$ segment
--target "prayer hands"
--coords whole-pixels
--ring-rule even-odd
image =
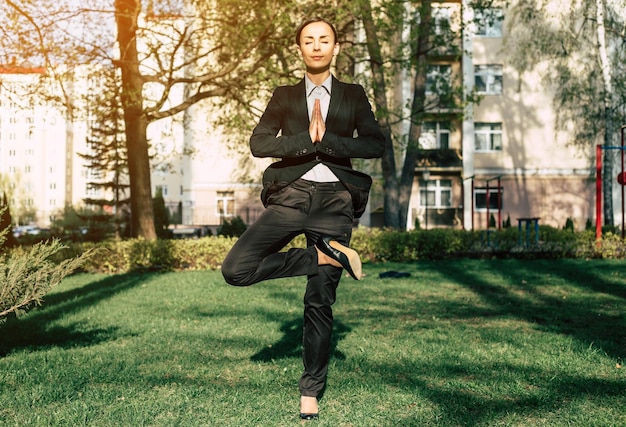
[[[314,105],[310,124],[309,129],[311,139],[314,144],[322,141],[326,129],[325,125],[321,111],[320,100],[316,98]]]

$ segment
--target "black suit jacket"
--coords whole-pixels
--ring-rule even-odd
[[[266,157],[281,158],[266,169],[263,175],[263,188],[261,199],[266,207],[269,196],[299,178],[320,162],[328,166],[339,179],[348,189],[352,195],[355,217],[360,217],[365,209],[372,181],[370,176],[352,169],[351,158],[377,158],[383,155],[385,144],[385,138],[375,118],[363,87],[359,85],[343,83],[333,77],[330,103],[326,121],[326,132],[321,142],[313,144],[309,132],[309,122],[304,78],[294,86],[281,86],[276,89],[250,139],[251,152],[256,157]]]

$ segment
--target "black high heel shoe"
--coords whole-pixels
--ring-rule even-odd
[[[323,253],[336,261],[356,280],[360,280],[362,273],[362,264],[358,253],[352,249],[341,244],[335,240],[330,236],[321,236],[315,246]]]
[[[315,413],[310,414],[308,413],[300,413],[300,419],[303,420],[315,420],[319,419],[319,414]]]

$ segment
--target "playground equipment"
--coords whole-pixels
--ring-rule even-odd
[[[486,193],[485,197],[486,213],[486,228],[488,231],[490,227],[491,207],[490,195],[491,191],[490,182],[496,180],[497,182],[497,217],[496,226],[499,231],[501,229],[502,221],[502,197],[501,176],[485,179],[486,187],[485,189]],[[474,219],[476,207],[475,206],[475,197],[476,191],[475,182],[476,180],[474,176],[463,179],[465,180],[471,180],[471,192],[472,196],[471,211],[471,230],[475,229]]]

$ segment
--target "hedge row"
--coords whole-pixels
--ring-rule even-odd
[[[446,229],[416,230],[408,232],[361,228],[354,230],[351,246],[360,253],[364,263],[390,262],[410,262],[418,260],[433,260],[455,258],[541,258],[545,259],[574,258],[624,258],[626,254],[626,245],[619,235],[611,233],[604,234],[602,240],[598,245],[593,231],[575,232],[541,225],[537,244],[533,230],[527,243],[525,232],[521,237],[516,229],[511,228],[495,231],[473,231]],[[107,241],[95,244],[91,243],[71,244],[63,253],[64,258],[72,257],[92,248],[97,249],[83,267],[86,272],[119,273],[141,270],[198,270],[217,269],[237,238],[218,236],[210,236],[192,240],[159,240],[152,242],[139,239]],[[305,245],[304,236],[298,236],[289,247],[301,247]]]

